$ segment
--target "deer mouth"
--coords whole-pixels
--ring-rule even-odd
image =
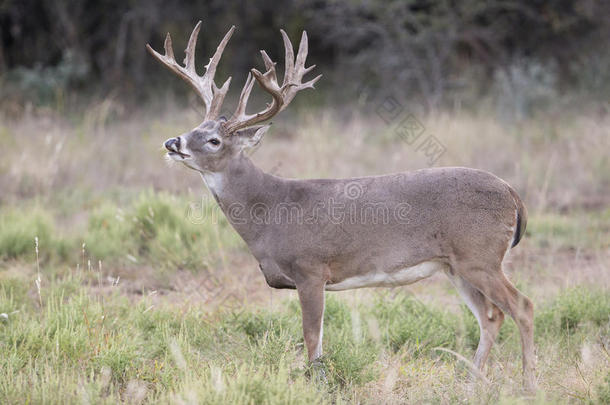
[[[178,157],[182,159],[186,159],[191,157],[191,155],[177,151],[169,151],[168,154],[171,157]]]

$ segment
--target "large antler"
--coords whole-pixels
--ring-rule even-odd
[[[281,30],[285,49],[285,70],[282,86],[278,84],[275,64],[264,50],[260,51],[267,71],[263,74],[256,69],[252,69],[241,92],[239,103],[234,115],[224,124],[226,131],[230,134],[241,128],[249,127],[257,123],[268,120],[287,107],[298,91],[308,88],[314,88],[314,84],[320,79],[322,74],[303,84],[302,77],[316,66],[315,65],[305,68],[305,62],[308,51],[308,42],[307,33],[303,31],[296,59],[295,61],[292,45],[285,31]],[[272,96],[273,100],[263,111],[251,115],[246,113],[246,107],[255,79],[260,86]]]
[[[173,52],[171,36],[167,34],[164,45],[165,55],[162,55],[154,50],[147,43],[147,49],[154,57],[171,70],[180,76],[184,80],[191,85],[204,102],[206,109],[205,120],[213,120],[217,118],[220,112],[224,98],[229,88],[231,77],[229,77],[219,89],[213,81],[217,66],[220,60],[225,47],[235,30],[235,26],[232,26],[220,43],[213,56],[205,67],[206,71],[202,77],[198,75],[195,68],[195,50],[197,39],[202,22],[200,20],[195,27],[191,35],[185,52],[184,67],[177,63]]]

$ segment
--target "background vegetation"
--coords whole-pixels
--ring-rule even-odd
[[[199,2],[190,6],[177,1],[24,1],[0,0],[0,370],[0,403],[576,403],[610,403],[610,167],[609,6],[603,1],[373,1]],[[249,67],[261,65],[257,49],[266,49],[282,65],[281,27],[296,41],[301,30],[308,29],[311,61],[324,76],[317,90],[302,94],[277,120],[252,158],[263,170],[287,177],[348,177],[453,165],[486,169],[512,183],[526,203],[530,215],[526,236],[506,260],[505,272],[535,302],[539,392],[533,397],[522,397],[519,337],[513,320],[506,320],[483,379],[470,380],[467,361],[446,350],[471,358],[478,340],[478,324],[442,274],[405,288],[359,290],[327,294],[323,361],[329,383],[320,382],[306,363],[295,292],[269,289],[248,250],[229,225],[195,172],[164,163],[160,143],[200,123],[202,107],[186,86],[145,53],[145,42],[160,50],[165,32],[171,31],[178,60],[195,21],[205,20],[197,51],[200,69],[232,23],[239,27],[226,51],[217,76],[235,78],[226,109],[230,112]],[[405,127],[422,134],[419,139],[435,139],[443,152],[430,158],[420,144],[405,137]],[[252,108],[267,100],[259,93]]]
[[[187,3],[176,1],[61,0],[57,1],[3,0],[0,4],[0,72],[4,72],[2,98],[15,109],[23,108],[25,102],[78,105],[75,94],[119,95],[137,103],[145,96],[157,99],[160,91],[170,86],[186,91],[186,87],[170,79],[159,65],[152,63],[145,51],[145,42],[161,49],[164,34],[169,31],[174,35],[176,52],[183,47],[194,24],[201,18],[205,23],[200,42],[202,64],[231,25],[236,25],[238,30],[225,53],[221,74],[235,77],[235,83],[243,83],[248,68],[261,64],[256,51],[265,49],[278,60],[283,52],[278,30],[283,27],[295,40],[303,29],[308,29],[312,50],[310,59],[326,77],[321,86],[329,90],[325,95],[334,102],[352,100],[355,95],[401,88],[401,97],[428,110],[456,105],[478,107],[481,98],[491,98],[506,113],[521,117],[537,107],[541,107],[558,94],[573,93],[572,106],[583,101],[598,101],[609,93],[610,58],[606,51],[610,28],[610,4],[601,0],[561,0],[545,1],[505,0],[431,1],[427,0],[355,1],[296,0],[278,2],[264,1],[213,1]]]

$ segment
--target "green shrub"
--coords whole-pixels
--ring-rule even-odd
[[[111,205],[103,205],[91,215],[85,240],[88,252],[96,259],[118,262],[133,261],[154,264],[162,269],[173,268],[199,269],[207,267],[210,263],[218,259],[225,246],[234,246],[238,239],[223,217],[218,217],[218,223],[213,223],[212,218],[204,218],[200,223],[189,218],[189,201],[163,193],[143,192],[124,210]],[[211,207],[201,207],[210,213]]]
[[[130,229],[132,225],[129,222],[129,218],[124,214],[122,210],[112,205],[106,204],[100,207],[91,214],[85,241],[86,249],[94,258],[106,260],[112,258],[125,258],[128,254],[135,255],[135,245],[130,236]]]
[[[341,330],[349,327],[350,331],[352,326],[350,308],[345,303],[338,299],[335,295],[327,293],[325,299],[324,323],[328,329]]]
[[[5,275],[0,272],[0,313],[10,313],[16,310],[21,306],[28,302],[27,298],[27,294],[32,282],[31,280],[27,280],[22,277],[14,277],[9,275]]]
[[[368,342],[355,342],[352,337],[352,332],[350,328],[339,333],[333,333],[328,335],[324,364],[328,366],[333,383],[341,385],[360,384],[368,382],[375,378],[377,371],[373,364],[377,358],[378,348],[374,345],[368,344]]]
[[[287,330],[295,333],[295,329],[300,330],[300,313],[298,318],[287,316],[284,314],[265,311],[258,311],[260,312],[240,313],[236,314],[229,318],[225,324],[229,328],[240,331],[246,335],[250,342],[255,342],[261,339],[266,335],[271,335],[275,337],[281,336]]]
[[[331,382],[342,386],[345,385],[366,383],[376,376],[377,371],[373,364],[377,358],[378,346],[365,338],[364,334],[361,335],[363,325],[361,319],[359,320],[360,326],[355,330],[357,321],[352,317],[360,314],[356,310],[352,311],[347,304],[331,294],[327,294],[326,298],[324,323],[325,347],[324,363],[327,367],[330,373]]]
[[[221,213],[215,211],[215,202],[205,201],[195,208],[203,210],[193,215],[191,202],[184,198],[149,191],[141,193],[123,208],[111,202],[104,202],[91,212],[84,237],[66,238],[58,233],[51,212],[38,208],[11,207],[0,210],[0,261],[20,259],[33,263],[36,257],[35,236],[39,241],[39,252],[41,263],[55,258],[60,263],[81,261],[81,243],[85,244],[85,258],[96,264],[98,260],[118,264],[150,264],[162,270],[179,268],[195,270],[214,265],[224,255],[224,250],[237,246],[241,241]]]
[[[376,301],[375,312],[387,335],[391,349],[397,351],[407,344],[412,350],[414,356],[427,355],[436,347],[443,347],[456,350],[457,342],[457,334],[459,330],[458,320],[456,316],[424,304],[414,298],[404,295],[400,295],[393,299],[385,299],[381,297]]]
[[[538,335],[554,334],[555,335],[569,334],[573,333],[580,327],[589,323],[598,326],[610,322],[610,292],[597,291],[581,287],[566,290],[556,297],[550,305],[537,312],[535,323],[536,331]]]
[[[166,194],[143,193],[133,205],[133,227],[130,234],[137,242],[138,254],[166,267],[197,268],[205,267],[209,264],[204,260],[217,255],[216,249],[222,249],[223,241],[216,237],[214,227],[218,226],[209,221],[202,221],[202,223],[194,223],[188,216],[189,202]],[[222,227],[226,224],[218,223]]]
[[[603,383],[599,386],[597,391],[598,399],[598,403],[601,404],[610,404],[610,372],[608,372]]]
[[[38,238],[39,252],[39,259],[41,263],[47,262],[54,259],[64,263],[69,258],[72,248],[72,242],[58,234],[52,216],[45,210],[34,207],[9,207],[0,212],[0,261],[13,260],[17,259],[34,262],[36,258],[36,243],[34,239]]]
[[[38,237],[40,248],[40,253],[46,256],[50,246],[55,245],[53,223],[51,219],[46,213],[36,210],[31,211],[22,209],[10,209],[0,214],[0,259],[5,260],[9,259],[26,258],[31,260],[36,258],[35,247],[35,238]]]

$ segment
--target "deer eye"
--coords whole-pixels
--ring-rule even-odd
[[[220,141],[218,139],[214,138],[213,138],[208,141],[208,142],[215,146],[216,146],[220,145]]]

